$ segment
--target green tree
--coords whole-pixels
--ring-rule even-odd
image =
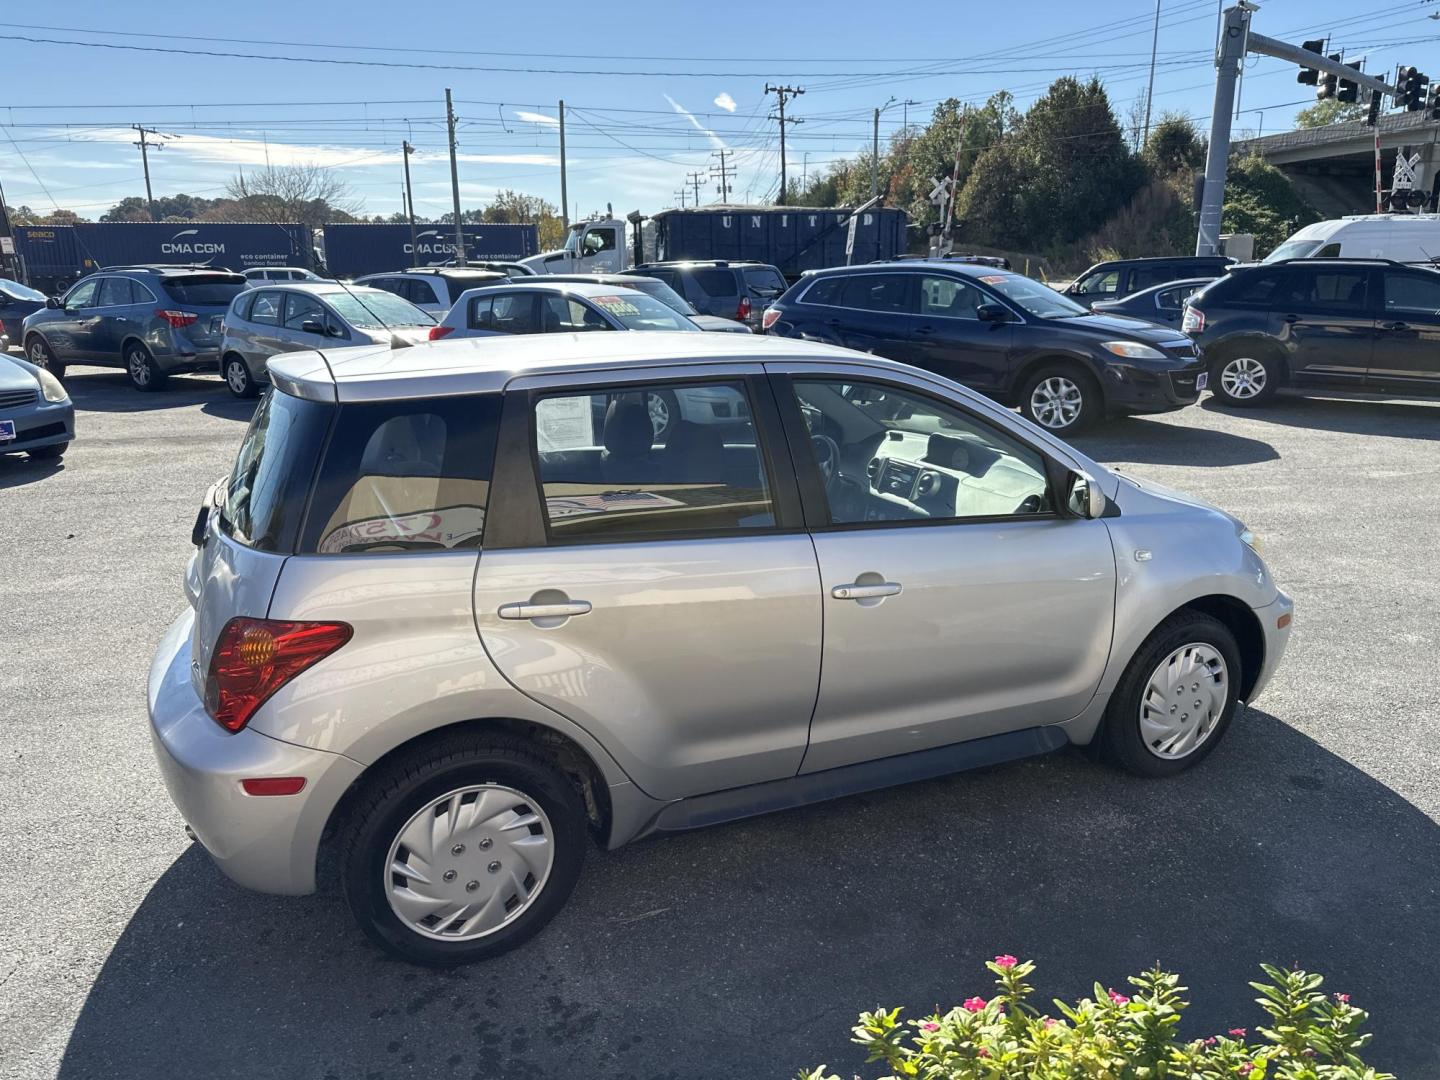
[[[1208,142],[1197,131],[1192,121],[1182,114],[1165,113],[1151,129],[1149,140],[1142,154],[1142,160],[1153,173],[1163,176],[1204,167]]]
[[[1333,124],[1363,119],[1367,112],[1367,106],[1359,103],[1346,103],[1334,98],[1330,98],[1298,111],[1295,117],[1295,126],[1301,128],[1316,128]]]
[[[1257,154],[1229,162],[1222,226],[1224,231],[1253,233],[1256,238],[1256,254],[1261,257],[1282,242],[1297,229],[1320,219],[1319,213],[1298,193],[1286,175]]]

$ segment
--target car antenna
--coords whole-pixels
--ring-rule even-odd
[[[380,326],[391,335],[391,349],[409,348],[411,343],[403,340],[395,332],[376,312],[365,303],[361,297],[353,292],[345,282],[337,278],[336,283],[343,289],[379,322]]]

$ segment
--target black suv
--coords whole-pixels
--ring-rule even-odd
[[[1224,403],[1250,406],[1269,400],[1282,385],[1413,395],[1440,395],[1440,271],[1388,261],[1328,258],[1285,260],[1236,270],[1190,297],[1183,328],[1203,349],[1210,368],[1209,389]]]
[[[623,273],[652,277],[663,281],[701,313],[739,321],[758,331],[765,309],[786,290],[788,284],[776,266],[757,262],[713,260],[643,263]]]
[[[1105,261],[1093,265],[1064,290],[1065,294],[1088,307],[1092,302],[1116,300],[1147,288],[1187,278],[1219,277],[1236,261],[1225,256],[1194,256],[1190,257],[1163,257]]]
[[[1171,411],[1196,401],[1204,371],[1197,348],[1179,332],[1130,318],[1095,314],[1038,282],[1013,272],[954,261],[902,261],[812,272],[771,306],[765,317],[765,332],[826,342],[914,364],[1020,408],[1030,420],[1055,433],[1068,436],[1105,414]]]

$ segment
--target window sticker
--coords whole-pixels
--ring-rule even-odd
[[[538,450],[542,452],[592,447],[596,445],[594,416],[590,396],[544,398],[537,404],[535,412]]]
[[[615,315],[640,315],[640,309],[630,300],[620,295],[608,295],[589,298],[594,304]]]

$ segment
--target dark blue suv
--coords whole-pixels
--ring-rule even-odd
[[[1180,332],[1126,317],[1095,314],[1038,282],[1010,271],[949,261],[907,260],[819,271],[806,276],[767,310],[763,326],[768,333],[823,341],[905,362],[934,372],[1021,409],[1026,418],[1057,434],[1071,435],[1104,415],[1169,411],[1194,403],[1207,380],[1198,348]]]

